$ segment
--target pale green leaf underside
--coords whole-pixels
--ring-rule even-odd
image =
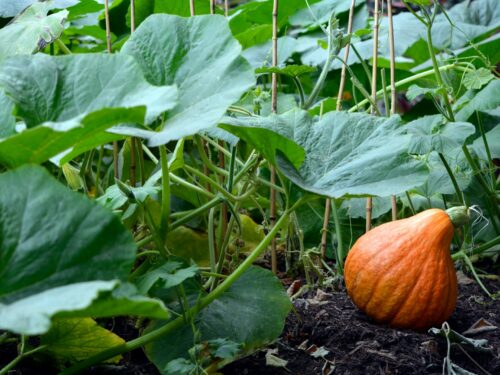
[[[399,116],[388,119],[362,114],[342,112],[329,112],[321,120],[311,118],[305,111],[295,110],[282,115],[263,118],[249,117],[223,121],[232,125],[246,127],[249,131],[254,128],[261,128],[271,130],[295,142],[305,150],[305,161],[298,170],[290,163],[296,155],[284,155],[288,160],[278,154],[278,164],[284,174],[300,187],[308,191],[332,197],[373,195],[384,196],[401,193],[423,183],[427,176],[427,170],[423,164],[409,155],[408,149],[411,136],[407,134]]]

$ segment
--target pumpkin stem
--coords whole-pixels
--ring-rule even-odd
[[[462,226],[469,222],[470,219],[469,210],[466,206],[458,206],[460,207],[455,207],[449,208],[446,212],[450,218],[455,228],[456,227],[457,228]]]

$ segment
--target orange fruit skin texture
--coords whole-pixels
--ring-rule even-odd
[[[386,223],[371,230],[359,238],[347,256],[344,272],[346,287],[349,295],[357,307],[376,321],[397,328],[407,328],[417,330],[421,330],[442,324],[452,313],[455,307],[457,298],[457,279],[450,253],[450,246],[455,228],[446,212],[439,209],[429,209],[409,218]]]

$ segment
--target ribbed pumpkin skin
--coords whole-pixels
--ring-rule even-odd
[[[446,212],[438,209],[429,209],[409,218],[386,223],[371,230],[359,238],[347,256],[344,272],[347,291],[357,307],[378,322],[388,324],[393,327],[420,330],[441,324],[451,315],[456,305],[457,293],[457,279],[450,253],[450,246],[454,232],[454,226]]]

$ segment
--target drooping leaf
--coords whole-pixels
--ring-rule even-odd
[[[0,147],[1,152],[0,161],[10,166],[15,166],[28,162],[37,163],[45,161],[68,149],[70,153],[61,162],[80,153],[119,136],[104,131],[114,125],[129,122],[144,124],[153,121],[158,115],[175,106],[177,91],[173,86],[155,87],[146,82],[138,65],[131,57],[117,54],[87,54],[56,57],[42,55],[13,57],[0,66],[0,84],[16,104],[19,116],[23,118],[28,129],[3,141]],[[127,132],[120,129],[114,131],[122,134]]]
[[[160,319],[165,319],[169,317],[169,313],[161,302],[156,299],[152,299],[138,295],[134,286],[129,284],[122,284],[117,280],[111,281],[99,281],[73,282],[63,286],[51,287],[28,296],[13,299],[8,296],[10,300],[4,302],[3,295],[0,299],[0,329],[10,331],[18,334],[33,335],[45,334],[50,328],[54,317],[109,317],[119,315],[134,315]]]
[[[441,153],[447,153],[463,145],[469,136],[473,135],[476,131],[474,125],[466,122],[444,122],[442,115],[436,115],[432,116],[424,116],[407,124],[408,134],[412,135],[409,148],[409,153],[426,154],[434,150]]]
[[[67,318],[54,320],[50,331],[41,337],[40,344],[46,347],[42,351],[50,356],[59,364],[59,368],[68,363],[75,363],[86,359],[113,346],[124,344],[125,340],[112,332],[98,325],[97,322],[90,318]],[[117,356],[104,361],[108,363],[118,363],[122,356]]]
[[[298,170],[289,162],[298,156],[292,153],[284,154],[290,161],[278,154],[277,158],[279,167],[284,174],[300,187],[311,192],[332,197],[372,195],[387,196],[404,192],[423,183],[428,175],[424,164],[410,156],[408,152],[411,137],[407,132],[398,116],[387,119],[363,114],[340,112],[329,112],[322,119],[312,118],[305,111],[295,110],[282,115],[263,118],[248,117],[235,119],[231,125],[245,127],[249,133],[254,129],[266,129],[278,133],[301,146],[305,151],[305,161]]]
[[[31,57],[22,56],[11,59],[0,68],[0,83],[17,104],[19,109],[19,115],[25,119],[28,128],[47,122],[65,122],[60,130],[74,126],[70,121],[78,117],[101,109],[108,108],[147,106],[146,122],[149,123],[165,110],[173,107],[175,103],[176,90],[173,86],[156,87],[147,83],[137,63],[131,57],[118,54],[84,54],[68,56],[56,56],[38,55]]]
[[[64,22],[69,12],[65,10],[50,15],[46,15],[51,8],[50,3],[35,3],[27,9],[9,24],[0,30],[0,62],[4,61],[8,56],[18,55],[31,54],[43,48],[58,38],[64,29]]]
[[[54,162],[61,165],[69,161],[79,154],[103,144],[123,138],[122,135],[106,132],[106,130],[117,124],[127,122],[143,122],[145,117],[145,107],[125,108],[105,109],[94,112],[81,118],[81,120],[73,119],[69,122],[70,126],[64,131],[60,130],[61,123],[49,123],[31,128],[0,141],[0,163],[10,167],[14,167],[29,163],[38,164],[53,158]]]
[[[286,295],[280,282],[267,270],[257,267],[252,267],[246,272],[220,297],[199,313],[195,320],[195,325],[199,329],[202,341],[208,341],[223,338],[243,345],[243,352],[248,354],[278,337],[284,326],[284,321],[291,307],[290,300]],[[193,344],[193,333],[191,327],[183,326],[170,334],[146,346],[146,353],[159,369],[163,370],[169,362],[180,357],[187,358],[189,349]],[[158,327],[165,322],[154,322],[150,328]]]
[[[155,317],[167,317],[168,313],[159,301],[151,300],[137,295],[137,291],[132,286],[120,285],[120,280],[125,281],[135,259],[136,246],[130,234],[115,215],[80,195],[71,191],[51,177],[41,167],[27,166],[0,175],[0,273],[2,281],[0,285],[0,329],[26,334],[40,334],[48,331],[52,316],[108,316],[115,313],[144,315]]]
[[[140,64],[148,81],[156,85],[175,84],[179,87],[179,101],[177,106],[169,112],[164,127],[149,140],[151,145],[163,144],[171,140],[178,139],[215,126],[230,105],[237,101],[244,92],[254,84],[255,79],[251,68],[241,56],[241,48],[231,34],[226,18],[219,16],[201,16],[186,18],[161,14],[148,17],[125,44],[121,53],[132,55]]]

